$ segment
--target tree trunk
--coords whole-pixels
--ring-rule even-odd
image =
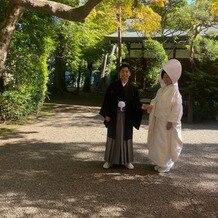
[[[58,48],[57,51],[55,59],[55,67],[54,82],[55,90],[57,94],[63,94],[68,91],[67,90],[65,78],[65,62],[63,58],[64,48]]]
[[[108,54],[105,54],[103,60],[102,69],[100,73],[100,78],[101,80],[104,76],[105,78],[105,73],[107,65],[108,58]]]
[[[0,90],[2,91],[4,90],[4,86],[5,68],[5,63],[9,46],[13,35],[14,29],[15,31],[17,21],[19,20],[23,13],[25,9],[23,7],[17,6],[13,4],[9,4],[9,7],[6,16],[5,21],[1,24],[0,29],[0,81],[1,79]]]
[[[121,27],[122,23],[121,16],[122,11],[121,10],[121,6],[119,6],[119,13],[117,14],[118,24],[119,25],[118,28],[118,55],[117,64],[117,68],[118,70],[120,66],[122,61],[122,30],[121,32],[122,26]],[[118,74],[118,79],[119,77],[119,72]]]
[[[92,63],[88,63],[87,70],[88,68],[88,70],[87,74],[85,78],[83,91],[88,92],[92,91],[91,90],[91,81],[93,66],[92,67],[93,64]]]
[[[196,69],[194,58],[194,42],[198,34],[197,27],[196,26],[194,32],[195,32],[193,37],[190,40],[190,52],[189,57],[190,55],[191,72],[193,74],[195,73]],[[188,105],[187,120],[188,123],[193,123],[193,110],[194,100],[192,96],[192,93],[189,91],[188,101]]]
[[[82,69],[80,65],[79,69],[77,81],[76,93],[79,95],[80,91],[80,85],[81,79]]]
[[[189,91],[188,102],[188,109],[187,118],[187,122],[191,124],[193,123],[193,101],[191,93]]]
[[[102,91],[103,89],[104,91],[105,85],[105,73],[107,65],[108,59],[108,54],[105,54],[103,59],[102,68],[99,74],[99,78],[98,89]]]

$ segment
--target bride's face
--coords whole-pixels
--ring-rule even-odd
[[[164,78],[162,78],[165,84],[168,85],[172,84],[172,80],[171,79],[166,72],[165,74],[164,72],[163,77]]]

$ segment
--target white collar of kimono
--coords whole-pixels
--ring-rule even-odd
[[[178,83],[176,81],[176,83],[168,85],[162,84],[161,87],[165,89],[169,88],[170,87],[176,87],[174,88],[178,89]]]

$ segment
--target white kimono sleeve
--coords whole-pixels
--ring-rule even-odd
[[[182,98],[179,92],[176,92],[173,97],[171,111],[167,120],[169,122],[175,123],[180,122],[182,115],[183,111],[182,102]]]
[[[153,106],[152,109],[147,109],[147,113],[151,113],[150,112],[155,110],[155,108],[154,108],[157,101],[158,95],[160,91],[160,89],[159,89],[156,94],[155,98],[151,100],[150,106],[151,104]]]

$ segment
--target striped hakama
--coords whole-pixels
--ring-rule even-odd
[[[124,135],[125,127],[124,129],[125,123],[125,111],[122,111],[118,110],[117,113],[116,135],[116,137],[115,139],[108,137],[107,138],[105,154],[105,161],[114,164],[122,164],[122,165],[133,162],[133,143],[132,139],[124,140]]]

